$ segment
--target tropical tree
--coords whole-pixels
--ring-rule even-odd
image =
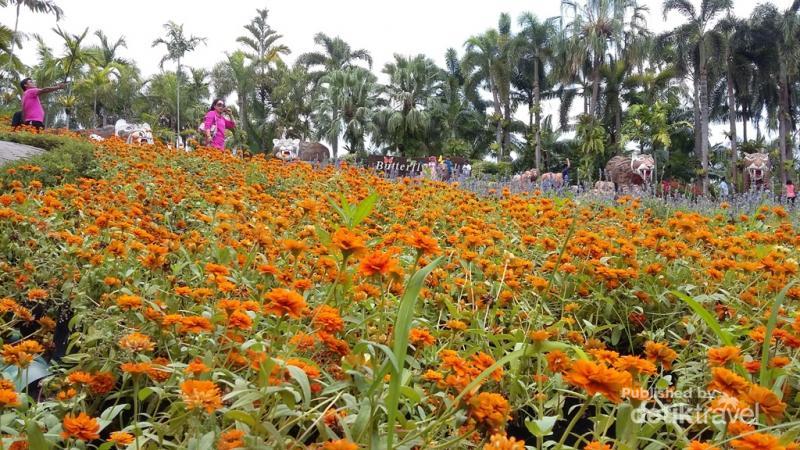
[[[476,85],[481,85],[491,93],[494,112],[492,119],[495,123],[495,147],[500,162],[509,154],[504,151],[509,141],[508,137],[512,114],[511,93],[511,81],[515,58],[515,51],[519,48],[512,42],[511,21],[509,14],[501,14],[498,24],[498,28],[488,30],[482,34],[470,38],[465,42],[466,52],[462,63],[467,74],[467,83],[468,89]]]
[[[407,57],[395,54],[394,61],[386,64],[383,71],[389,78],[389,82],[383,88],[382,96],[387,105],[378,115],[377,122],[385,134],[386,141],[393,150],[405,155],[411,155],[423,151],[430,153],[431,140],[425,138],[430,130],[433,109],[439,108],[437,104],[442,88],[443,72],[431,59],[421,54],[413,57]]]
[[[312,131],[312,117],[314,110],[314,99],[316,95],[315,86],[305,67],[297,64],[292,67],[286,67],[279,63],[276,73],[276,79],[277,83],[273,91],[274,112],[276,128],[286,130],[287,136],[308,140]],[[360,96],[362,92],[373,92],[373,87],[369,85],[368,89],[360,89],[356,91]],[[361,100],[357,100],[353,103],[360,104],[365,103]]]
[[[530,92],[527,96],[529,115],[529,128],[528,133],[534,135],[535,161],[535,168],[542,171],[541,118],[542,87],[548,80],[548,71],[552,64],[552,59],[555,52],[555,42],[557,38],[556,19],[552,18],[544,21],[539,20],[534,14],[524,13],[519,18],[519,24],[523,27],[517,36],[517,42],[520,47],[518,68],[513,79],[513,85],[524,92]]]
[[[180,104],[181,72],[181,60],[185,54],[194,50],[202,43],[206,43],[206,39],[194,36],[184,36],[183,24],[178,25],[174,22],[170,21],[163,25],[166,30],[166,38],[159,38],[153,41],[152,48],[162,44],[167,48],[167,53],[160,61],[159,66],[163,69],[164,62],[169,61],[175,61],[176,63],[176,132],[176,145],[178,145],[180,134]]]
[[[376,100],[375,84],[377,79],[372,73],[365,69],[357,67],[350,68],[331,72],[320,79],[320,90],[315,109],[314,121],[317,125],[318,137],[330,143],[334,159],[338,158],[338,145],[340,137],[345,140],[349,152],[364,152],[366,136],[371,126],[371,113]]]
[[[247,56],[244,51],[238,50],[231,54],[227,54],[225,60],[216,64],[211,72],[211,78],[215,93],[215,97],[226,98],[233,93],[236,94],[239,119],[239,128],[243,128],[248,137],[254,135],[249,132],[251,127],[249,115],[249,108],[254,96],[254,91],[256,80],[253,65],[247,63]],[[250,148],[260,148],[260,143],[248,141]]]
[[[114,63],[104,67],[90,62],[88,73],[83,78],[79,80],[76,86],[76,92],[86,91],[92,99],[92,126],[96,128],[99,125],[98,120],[98,116],[102,116],[105,125],[105,115],[98,107],[98,99],[104,94],[108,93],[114,85],[114,81],[119,79],[120,75],[120,71]]]
[[[21,11],[23,6],[27,9],[33,12],[38,13],[54,14],[58,22],[63,14],[63,10],[52,0],[4,0],[3,6],[12,5],[16,7],[15,18],[15,23],[13,31],[13,35],[10,39],[10,46],[7,64],[11,64],[14,60],[14,53],[16,45],[19,43],[19,20]]]
[[[86,51],[84,43],[89,31],[88,27],[80,34],[72,34],[67,32],[58,27],[52,30],[62,39],[64,46],[64,55],[57,60],[60,73],[64,76],[62,81],[66,82],[76,73],[81,76],[82,67],[86,64],[95,62],[94,55]],[[61,101],[67,120],[67,126],[71,129],[75,129],[75,118],[73,112],[78,100],[73,93],[74,84],[70,83],[67,89],[66,94],[61,97]]]
[[[695,125],[698,153],[701,163],[701,176],[703,193],[707,195],[709,184],[709,67],[713,59],[717,56],[721,40],[714,29],[717,17],[724,12],[732,7],[732,0],[701,0],[699,12],[689,0],[664,0],[663,9],[665,20],[668,14],[673,11],[683,16],[688,21],[671,32],[671,36],[674,40],[682,45],[688,45],[694,62],[694,73]]]
[[[298,58],[297,63],[305,66],[309,68],[317,68],[318,70],[310,71],[309,74],[312,80],[319,81],[325,74],[338,70],[343,70],[358,66],[359,61],[367,64],[368,68],[372,68],[373,60],[371,55],[368,50],[362,49],[352,49],[348,43],[339,37],[331,37],[323,33],[317,33],[314,37],[315,44],[322,47],[321,51],[305,53]]]

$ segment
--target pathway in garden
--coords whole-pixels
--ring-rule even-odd
[[[0,141],[0,166],[24,158],[30,157],[45,152],[45,150],[35,147],[27,145],[3,141]]]

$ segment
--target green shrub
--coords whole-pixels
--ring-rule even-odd
[[[0,185],[6,190],[14,180],[27,184],[35,180],[39,181],[46,187],[75,182],[78,178],[96,178],[99,174],[99,167],[94,153],[95,148],[92,144],[67,137],[43,134],[21,133],[0,133],[0,140],[29,145],[47,150],[41,154],[5,165],[0,170]],[[29,170],[28,166],[37,166],[40,170]]]
[[[507,162],[502,162],[498,163],[486,161],[476,161],[472,166],[472,174],[478,176],[484,176],[496,181],[507,179],[513,175],[513,168],[511,163]]]

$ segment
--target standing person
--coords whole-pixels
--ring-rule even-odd
[[[35,127],[38,130],[44,128],[45,113],[40,100],[40,96],[66,88],[66,83],[62,83],[54,86],[40,89],[36,87],[35,81],[30,78],[26,78],[21,81],[20,85],[23,90],[22,101],[22,124]]]
[[[445,176],[444,180],[448,182],[451,178],[453,173],[453,164],[451,160],[448,155],[445,160],[444,165],[445,163]]]
[[[726,177],[723,177],[719,185],[720,195],[721,199],[727,199],[729,195],[729,187],[726,181]]]
[[[220,99],[216,99],[212,104],[210,110],[206,115],[204,121],[204,128],[207,140],[207,145],[218,149],[224,152],[225,142],[225,130],[235,128],[235,122],[230,118],[231,110],[225,106],[224,100]]]
[[[567,158],[566,161],[566,165],[562,170],[562,172],[563,186],[568,188],[569,186],[569,171],[571,166],[569,158]]]
[[[788,202],[790,202],[794,207],[795,203],[796,197],[796,192],[795,187],[792,181],[793,180],[787,180],[786,183],[785,190],[785,194]]]

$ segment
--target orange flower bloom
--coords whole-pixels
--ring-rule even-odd
[[[483,392],[469,399],[470,417],[478,423],[486,426],[491,430],[501,430],[510,418],[510,407],[508,402],[501,394]]]
[[[186,373],[196,376],[209,372],[210,370],[202,361],[200,358],[195,358],[192,362],[187,365],[186,370],[185,368]]]
[[[111,433],[108,441],[118,446],[127,446],[131,444],[135,441],[135,437],[131,434],[126,432],[117,431]]]
[[[228,326],[231,328],[236,328],[242,330],[249,330],[252,326],[253,322],[251,318],[247,314],[242,311],[237,309],[229,315],[228,320]]]
[[[180,324],[178,332],[183,333],[192,333],[196,334],[213,331],[213,326],[211,322],[208,318],[201,316],[188,316],[186,317],[181,317],[179,321]]]
[[[60,436],[64,439],[74,438],[80,440],[87,441],[91,441],[99,438],[100,424],[94,419],[82,412],[77,416],[68,413],[63,420],[63,430]]]
[[[708,387],[708,391],[717,391],[733,397],[737,397],[745,392],[748,388],[749,383],[743,378],[730,370],[720,367],[712,368],[712,380]]]
[[[99,372],[94,374],[90,383],[90,389],[93,393],[98,394],[104,394],[110,392],[114,387],[116,383],[115,377],[112,373],[108,372]]]
[[[211,413],[222,406],[221,399],[221,394],[219,389],[212,381],[200,380],[188,380],[181,383],[181,395],[188,409],[205,409],[206,413]]]
[[[645,350],[646,358],[654,363],[660,363],[665,370],[671,370],[672,364],[677,357],[677,353],[665,345],[666,344],[649,341],[645,344]]]
[[[130,310],[135,308],[139,308],[142,304],[142,300],[140,297],[132,295],[121,295],[117,300],[117,305],[123,310]]]
[[[411,328],[409,338],[412,344],[420,348],[432,345],[435,343],[435,339],[431,333],[425,329]]]
[[[774,421],[782,417],[787,405],[780,400],[773,391],[759,385],[755,385],[751,384],[749,388],[743,394],[743,400],[759,412],[765,414],[770,421]]]
[[[264,311],[278,316],[288,315],[293,318],[300,318],[303,311],[306,307],[305,299],[297,292],[279,288],[272,290],[266,294],[266,299],[270,302],[264,305]]]
[[[362,237],[361,236],[346,228],[338,228],[331,237],[332,243],[341,251],[343,255],[348,256],[354,254],[359,254],[366,250],[366,246]]]
[[[781,445],[778,438],[769,434],[757,433],[753,433],[742,436],[738,439],[731,441],[732,448],[736,450],[784,450],[787,448]]]
[[[323,450],[358,450],[358,446],[352,442],[346,439],[331,441],[326,442],[323,446]]]
[[[709,364],[713,366],[726,366],[729,362],[737,363],[741,362],[740,348],[733,346],[722,346],[724,347],[710,348],[708,351]]]
[[[92,383],[94,377],[90,374],[86,372],[80,371],[76,371],[71,373],[66,377],[66,381],[70,384],[82,384],[87,385]]]
[[[0,389],[0,407],[15,407],[20,405],[19,400],[17,393],[13,390],[7,389]]]
[[[624,370],[630,372],[634,377],[640,374],[649,375],[655,375],[657,372],[657,368],[651,361],[642,359],[638,357],[629,355],[621,356],[614,364],[614,367],[619,370]]]
[[[223,433],[222,434],[218,443],[217,450],[232,450],[237,448],[241,448],[245,447],[245,442],[244,444],[243,438],[245,434],[243,430],[230,430]]]
[[[423,254],[435,254],[441,251],[436,240],[428,235],[420,231],[414,231],[412,234],[406,237],[405,241],[419,252]]]
[[[394,270],[396,270],[398,266],[397,260],[393,258],[389,254],[380,252],[373,252],[364,257],[359,264],[359,273],[366,277],[377,275],[386,275]]]
[[[507,438],[504,434],[492,434],[489,442],[483,446],[483,450],[525,450],[525,443],[521,441],[518,441],[514,438]]]
[[[613,450],[611,449],[613,448],[606,444],[603,444],[597,441],[595,441],[588,443],[584,448],[584,450]]]
[[[719,448],[707,443],[701,442],[696,440],[692,440],[685,448],[685,450],[719,450]]]
[[[571,365],[571,360],[567,354],[559,350],[555,350],[547,353],[546,357],[548,368],[551,372],[557,373],[566,371]]]
[[[623,389],[630,386],[632,381],[631,376],[628,372],[621,372],[590,361],[578,360],[572,366],[569,372],[565,374],[564,379],[570,384],[583,389],[587,391],[588,395],[592,396],[598,393],[602,394],[612,402],[617,403],[621,402],[621,394]]]
[[[314,312],[312,322],[318,329],[334,334],[343,330],[344,328],[344,323],[339,313],[338,309],[325,305],[320,305]]]
[[[154,349],[154,345],[149,336],[136,332],[131,333],[120,339],[119,346],[124,349],[132,352],[151,351]]]
[[[446,327],[452,330],[456,330],[461,331],[465,330],[468,328],[467,324],[462,321],[458,320],[449,320],[445,323]]]

